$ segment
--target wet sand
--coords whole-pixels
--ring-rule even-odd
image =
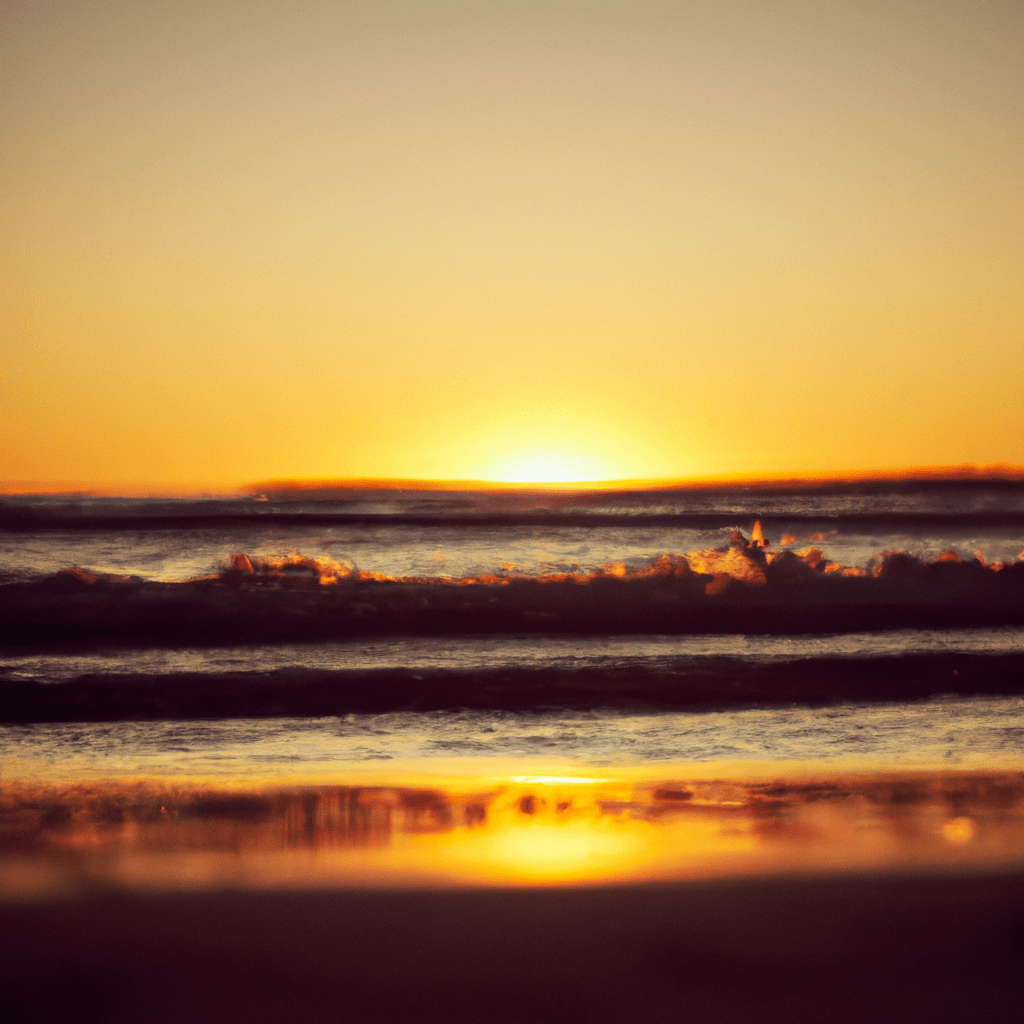
[[[9,1021],[258,1021],[335,1020],[384,1021],[698,1020],[704,1022],[1019,1021],[1024,1015],[1024,873],[1009,874],[763,878],[596,888],[493,890],[141,893],[105,892],[82,897],[0,902],[0,933],[6,936],[0,974]]]

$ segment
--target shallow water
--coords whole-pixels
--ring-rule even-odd
[[[197,721],[33,724],[0,729],[0,779],[207,778],[243,783],[254,776],[279,779],[342,778],[354,771],[442,774],[453,771],[482,777],[518,765],[520,775],[567,770],[685,770],[697,764],[721,762],[808,762],[828,770],[856,763],[873,768],[954,766],[1021,767],[1024,744],[1024,697],[952,697],[909,704],[845,704],[824,708],[787,708],[688,713],[631,714],[606,711],[542,713],[480,712],[408,712],[323,718],[248,719]]]

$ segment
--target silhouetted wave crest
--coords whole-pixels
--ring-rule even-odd
[[[513,572],[464,578],[394,577],[359,571],[347,563],[295,555],[275,559],[236,554],[220,573],[181,582],[160,582],[74,569],[0,585],[0,645],[10,648],[63,643],[101,643],[128,646],[270,642],[313,642],[357,636],[540,633],[589,634],[820,633],[909,628],[952,628],[1024,624],[1024,561],[990,564],[979,558],[963,561],[951,554],[929,562],[904,552],[882,552],[865,569],[844,567],[827,560],[817,548],[773,554],[737,536],[728,549],[665,555],[639,569],[611,563],[592,571],[525,576]]]

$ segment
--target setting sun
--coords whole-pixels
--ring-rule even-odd
[[[537,453],[513,456],[499,465],[494,479],[501,482],[529,484],[534,483],[554,484],[561,483],[575,483],[608,479],[607,469],[599,460],[555,453]]]

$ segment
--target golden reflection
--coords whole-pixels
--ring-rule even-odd
[[[730,874],[1002,866],[1024,864],[1024,778],[1018,773],[922,772],[742,779],[632,780],[550,774],[455,782],[449,787],[311,785],[219,788],[211,784],[122,783],[8,784],[0,790],[0,896],[104,884],[138,887],[453,885],[558,885],[694,878]]]
[[[962,845],[971,841],[976,836],[976,828],[971,818],[965,817],[958,817],[942,826],[942,833],[946,841],[954,845]]]

